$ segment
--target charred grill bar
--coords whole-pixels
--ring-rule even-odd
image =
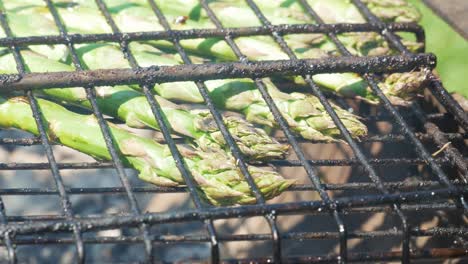
[[[85,263],[85,244],[99,244],[140,243],[144,245],[147,262],[153,262],[153,243],[209,242],[211,246],[211,259],[212,263],[241,261],[276,262],[332,262],[400,260],[407,264],[411,259],[467,257],[466,250],[455,248],[436,248],[428,250],[411,250],[410,243],[412,237],[425,236],[451,237],[466,245],[467,227],[420,229],[409,224],[407,213],[422,210],[455,211],[465,215],[468,208],[466,200],[468,176],[467,159],[460,150],[452,146],[446,148],[446,157],[432,157],[422,141],[434,141],[440,148],[452,140],[464,142],[468,137],[466,133],[443,133],[431,120],[445,117],[426,115],[422,109],[413,108],[413,117],[423,124],[426,134],[415,133],[406,121],[409,117],[396,109],[378,87],[374,73],[403,72],[415,69],[432,69],[435,65],[435,57],[430,54],[411,54],[395,35],[397,31],[414,33],[419,41],[424,41],[424,32],[418,25],[403,23],[384,24],[359,0],[352,1],[370,23],[326,25],[305,0],[299,1],[316,25],[272,25],[252,0],[246,1],[263,25],[259,27],[239,28],[224,28],[205,0],[201,0],[201,5],[217,29],[172,30],[163,13],[153,0],[148,0],[164,31],[135,33],[121,33],[103,0],[95,1],[112,30],[113,34],[68,34],[52,1],[44,0],[60,32],[60,36],[13,37],[4,12],[0,11],[0,21],[7,37],[0,40],[0,45],[10,48],[17,64],[19,75],[2,75],[0,79],[0,91],[24,90],[30,103],[41,136],[33,139],[1,139],[0,145],[28,145],[43,144],[49,163],[0,163],[0,170],[50,169],[57,188],[0,188],[0,195],[59,195],[63,212],[61,216],[43,215],[33,217],[8,215],[0,198],[0,229],[1,245],[7,249],[10,264],[17,260],[15,245],[46,244],[75,244],[79,263]],[[248,170],[242,154],[223,122],[222,117],[209,96],[203,81],[211,79],[245,77],[253,79],[285,136],[284,141],[289,142],[298,160],[272,161],[274,166],[297,166],[305,169],[311,183],[293,186],[289,191],[317,191],[322,200],[284,203],[266,203]],[[196,185],[177,148],[177,139],[172,138],[160,107],[152,95],[150,84],[183,80],[195,81],[202,96],[257,200],[255,205],[232,207],[210,207],[202,202],[196,190]],[[187,187],[133,187],[119,157],[107,124],[96,102],[95,85],[140,84]],[[311,78],[315,73],[356,72],[361,74],[379,98],[389,118],[399,126],[402,135],[367,138],[364,142],[409,141],[415,149],[418,157],[414,159],[403,158],[371,159],[366,156],[362,148],[351,135],[332,108],[328,99]],[[56,163],[39,108],[30,89],[84,86],[112,158],[112,162],[72,163]],[[317,96],[357,158],[341,160],[308,160],[300,145],[301,141],[294,136],[260,78],[279,74],[302,75],[312,94]],[[39,44],[66,44],[71,55],[76,72],[46,73],[27,73],[18,47]],[[118,42],[132,69],[84,71],[76,52],[74,44],[107,41]],[[165,39],[172,41],[185,65],[140,68],[128,47],[130,41]],[[179,39],[221,37],[227,42],[238,58],[239,62],[194,65],[180,44]],[[76,216],[71,207],[70,194],[103,194],[125,193],[131,209],[129,213],[117,215]],[[341,53],[342,57],[299,61],[281,36],[294,33],[326,33]],[[335,34],[346,32],[370,32],[378,32],[401,54],[394,56],[368,57],[353,57]],[[60,169],[115,168],[124,187],[66,188],[60,173]],[[271,35],[290,59],[285,61],[249,62],[234,41],[237,36]],[[136,193],[177,193],[188,192],[195,206],[193,210],[158,213],[142,213],[137,202]],[[288,214],[330,215],[336,223],[336,232],[280,232],[276,217]],[[343,215],[363,212],[394,212],[400,219],[399,228],[392,231],[351,231],[343,220]],[[427,164],[437,177],[437,181],[426,180],[415,183],[389,182],[382,179],[375,167],[394,164]],[[218,235],[213,220],[262,215],[270,226],[270,234]],[[339,241],[339,253],[319,256],[294,257],[281,251],[283,240],[304,240],[308,239],[334,239]],[[219,243],[230,241],[272,241],[272,256],[245,260],[221,258]],[[324,184],[317,174],[317,166],[351,166],[361,166],[371,183]],[[347,246],[349,239],[401,237],[402,247],[399,251],[350,253]],[[466,131],[468,127],[468,116],[432,75],[430,91],[447,110],[448,119],[454,119],[458,126]],[[151,233],[150,227],[157,224],[200,220],[208,235],[165,235]],[[83,237],[84,232],[120,227],[138,227],[139,235],[87,238]],[[375,189],[379,194],[334,198],[327,193],[332,190],[358,190]],[[459,179],[452,179],[443,171],[442,166],[455,166],[460,173]],[[72,232],[73,238],[56,239],[47,233]],[[42,237],[17,237],[39,233]],[[417,189],[431,186],[430,191]]]
[[[140,67],[133,69],[116,69],[86,70],[74,72],[25,73],[21,75],[13,74],[3,75],[0,80],[2,90],[26,90],[32,86],[36,89],[73,87],[91,84],[98,86],[103,85],[136,84],[143,82],[151,84],[157,82],[191,81],[246,77],[257,78],[279,75],[288,76],[302,74],[310,74],[348,72],[365,73],[371,70],[378,73],[385,72],[406,72],[419,67],[430,68],[435,67],[436,61],[433,54],[421,54],[405,58],[401,56],[380,56],[364,58],[360,57],[342,57],[322,59],[311,59],[291,61],[274,61],[252,62],[248,64],[240,63],[221,63],[213,64]]]

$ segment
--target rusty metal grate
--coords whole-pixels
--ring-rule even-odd
[[[362,24],[325,24],[305,0],[298,1],[317,24],[293,25],[272,25],[252,0],[245,1],[264,26],[259,27],[239,28],[224,28],[206,1],[199,2],[217,29],[172,30],[163,13],[153,0],[148,2],[165,31],[134,33],[121,33],[104,2],[96,0],[97,5],[112,30],[112,34],[68,34],[52,1],[44,0],[61,34],[56,36],[13,37],[4,11],[0,12],[0,24],[8,37],[0,39],[0,45],[9,47],[14,56],[19,75],[2,75],[0,88],[4,91],[24,90],[31,105],[40,134],[40,138],[1,138],[2,145],[43,145],[48,163],[0,163],[0,170],[51,169],[56,188],[0,188],[0,195],[59,195],[63,214],[59,216],[11,217],[6,214],[3,202],[0,208],[0,235],[3,247],[7,249],[9,262],[15,263],[17,259],[16,246],[38,244],[75,244],[78,262],[84,263],[86,259],[86,244],[137,243],[144,245],[146,256],[142,261],[154,262],[154,243],[171,243],[200,242],[209,243],[212,262],[331,262],[399,260],[406,263],[413,259],[467,257],[466,248],[436,248],[425,250],[412,250],[411,238],[422,236],[441,236],[455,239],[465,247],[468,229],[463,225],[423,230],[410,224],[409,212],[440,210],[466,214],[468,205],[464,197],[467,193],[468,170],[464,151],[449,145],[443,158],[432,157],[425,143],[431,142],[440,147],[451,141],[458,141],[463,145],[468,136],[465,132],[442,132],[436,123],[441,120],[448,120],[467,132],[468,120],[466,114],[447,92],[435,76],[430,75],[429,91],[448,112],[428,114],[419,108],[413,108],[411,113],[403,113],[391,104],[377,85],[375,73],[396,71],[403,72],[418,68],[434,68],[436,58],[430,54],[411,54],[395,35],[396,31],[414,33],[419,41],[424,42],[424,32],[418,25],[405,23],[383,23],[359,0],[352,1],[369,23]],[[197,193],[195,184],[177,149],[177,140],[172,138],[163,117],[160,107],[150,91],[153,83],[190,80],[195,82],[251,189],[257,200],[255,205],[231,207],[212,207],[203,203]],[[220,112],[216,109],[203,82],[211,78],[247,77],[252,78],[284,134],[283,141],[290,144],[298,159],[271,161],[274,166],[303,167],[311,183],[293,186],[290,191],[317,191],[321,200],[272,203],[265,201],[247,169],[246,162],[223,122]],[[113,143],[108,125],[96,102],[95,85],[139,84],[144,92],[187,187],[133,187]],[[72,163],[57,163],[36,100],[30,89],[84,86],[112,158],[112,162]],[[295,138],[260,78],[277,74],[300,75],[306,80],[310,92],[318,97],[356,158],[342,159],[308,159],[301,145],[305,141]],[[401,134],[378,135],[356,142],[332,108],[328,96],[321,91],[311,78],[315,73],[356,72],[361,74],[381,101],[383,114],[366,117],[368,121],[389,120],[399,128]],[[27,73],[18,47],[38,44],[66,44],[77,72],[53,73]],[[117,42],[133,69],[100,70],[84,71],[75,49],[74,44],[98,42],[97,41]],[[227,42],[238,58],[240,62],[224,63],[194,64],[178,41],[186,38],[222,37]],[[162,39],[171,40],[185,64],[176,66],[140,67],[128,47],[129,42]],[[341,53],[341,57],[310,60],[299,60],[281,36],[294,33],[326,33]],[[81,194],[126,194],[131,212],[117,215],[110,214],[78,216],[73,212],[70,196]],[[379,32],[400,54],[392,56],[370,57],[354,57],[336,37],[340,32]],[[237,36],[270,35],[291,59],[286,61],[249,62],[234,41]],[[60,169],[115,168],[123,187],[68,188],[64,183]],[[145,213],[140,210],[136,196],[141,193],[177,193],[188,192],[194,204],[194,209],[156,213]],[[336,232],[281,232],[277,225],[277,218],[287,214],[330,215],[336,226]],[[352,231],[343,219],[345,215],[366,212],[390,212],[398,217],[397,229],[385,231]],[[219,219],[252,217],[263,216],[270,227],[270,234],[219,235],[214,222]],[[271,241],[271,255],[250,259],[225,259],[220,253],[220,243],[234,241]],[[385,181],[375,166],[427,165],[436,177],[434,180],[419,180],[413,183]],[[314,239],[333,239],[339,244],[338,254],[297,256],[285,254],[282,249],[288,240],[302,241]],[[370,182],[334,184],[323,183],[316,169],[321,166],[359,166]],[[369,158],[362,146],[367,142],[407,143],[415,150],[416,158]],[[373,252],[350,252],[348,245],[349,239],[364,238],[383,238],[400,237],[402,244],[399,251]],[[152,232],[151,227],[166,223],[177,223],[197,220],[203,224],[206,234],[165,235]],[[83,237],[85,232],[135,226],[139,234],[117,237]],[[357,194],[334,198],[329,191],[353,191]],[[461,179],[456,179],[445,171],[446,166],[457,169]],[[422,131],[417,131],[407,123],[409,119],[422,123]],[[55,238],[53,233],[70,233],[73,237]],[[374,190],[377,194],[359,194],[362,190]]]

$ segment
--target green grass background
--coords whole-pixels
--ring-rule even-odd
[[[426,51],[435,53],[438,59],[437,68],[436,68],[444,84],[445,88],[451,92],[456,92],[462,94],[468,99],[468,41],[466,40],[453,29],[443,20],[438,16],[420,0],[408,0],[420,10],[423,16],[420,24],[423,26],[426,32]]]

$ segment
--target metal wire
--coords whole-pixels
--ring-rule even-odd
[[[225,219],[261,215],[265,215],[273,211],[278,215],[309,213],[313,211],[326,212],[332,211],[326,203],[322,201],[306,201],[286,203],[258,204],[239,207],[218,207],[208,208],[204,210],[186,210],[177,212],[151,213],[146,213],[139,216],[127,215],[106,215],[97,219],[89,218],[80,218],[79,221],[82,225],[82,231],[98,230],[115,228],[121,226],[136,226],[142,223],[154,224],[196,221],[203,219]],[[335,199],[337,209],[370,207],[386,205],[394,203],[406,204],[407,203],[420,203],[429,199],[435,201],[454,197],[455,193],[442,189],[435,189],[428,192],[424,191],[405,192],[400,194],[377,195],[366,195],[354,197],[343,197]],[[74,221],[60,220],[57,221],[33,223],[9,223],[8,230],[17,234],[28,234],[38,232],[51,232],[68,231],[73,230]],[[0,227],[0,233],[4,233],[7,227]],[[468,190],[463,189],[461,194],[465,195],[468,194]],[[417,205],[418,210],[424,207]]]
[[[211,245],[211,261],[215,263],[226,262],[331,262],[400,260],[406,264],[412,259],[466,257],[466,251],[459,249],[410,249],[410,240],[415,237],[467,237],[467,228],[444,227],[422,230],[408,224],[408,212],[435,211],[466,213],[467,205],[463,197],[468,194],[466,187],[468,178],[467,159],[462,151],[453,146],[445,148],[443,157],[433,158],[421,142],[433,143],[440,148],[449,142],[463,144],[467,137],[468,119],[459,106],[432,75],[430,89],[449,114],[427,114],[415,104],[411,113],[399,113],[378,87],[373,72],[402,72],[421,67],[433,69],[436,58],[430,54],[410,54],[393,33],[399,31],[415,33],[418,42],[424,42],[424,32],[419,25],[404,23],[381,23],[360,0],[352,1],[370,23],[356,24],[325,24],[305,0],[300,1],[306,12],[318,24],[272,25],[252,0],[245,0],[263,26],[225,29],[207,1],[202,0],[200,4],[216,28],[212,29],[172,30],[165,16],[154,0],[148,0],[149,5],[163,27],[163,31],[121,33],[103,0],[95,0],[96,4],[112,30],[112,34],[69,34],[51,0],[44,0],[60,32],[59,36],[14,37],[9,27],[4,11],[0,11],[0,23],[8,37],[0,39],[0,45],[10,49],[17,63],[19,75],[1,75],[0,88],[4,91],[25,90],[40,133],[38,138],[1,138],[0,145],[43,145],[48,159],[48,163],[0,163],[0,170],[22,170],[51,169],[57,188],[0,188],[0,244],[7,248],[10,264],[16,261],[15,245],[45,244],[75,244],[79,262],[85,262],[84,244],[145,244],[146,262],[153,262],[153,246],[162,243],[205,242]],[[210,207],[203,203],[196,190],[196,185],[177,148],[179,138],[172,138],[160,107],[151,92],[151,86],[155,83],[184,80],[194,81],[242,172],[257,203],[253,205],[236,207]],[[275,160],[268,163],[280,167],[303,167],[312,184],[294,185],[288,192],[318,191],[321,200],[283,203],[266,203],[248,170],[248,166],[233,138],[224,124],[220,113],[215,107],[203,82],[212,78],[245,77],[252,78],[285,136],[279,141],[290,143],[298,160]],[[111,136],[107,123],[97,105],[93,85],[139,84],[144,93],[179,170],[187,187],[132,187]],[[44,127],[40,111],[31,88],[69,87],[84,86],[112,158],[112,162],[57,163]],[[318,141],[304,141],[295,137],[260,78],[275,74],[302,75],[313,94],[317,96],[356,157],[337,160],[331,159],[307,159],[299,143],[322,143]],[[394,121],[403,134],[376,135],[357,143],[332,108],[327,97],[312,80],[311,76],[319,73],[352,71],[362,74],[375,94],[381,99],[385,113],[366,118],[365,122]],[[70,52],[76,71],[63,73],[27,73],[18,47],[42,44],[65,44]],[[92,43],[99,41],[118,42],[132,69],[84,71],[73,44]],[[128,47],[129,42],[162,39],[171,41],[184,61],[184,65],[141,68]],[[210,37],[224,38],[240,62],[193,65],[179,40]],[[282,36],[297,33],[326,33],[344,56],[314,60],[298,60]],[[69,196],[82,194],[125,194],[132,208],[130,213],[77,216],[72,213]],[[352,57],[336,35],[344,32],[377,32],[386,38],[392,46],[403,54],[395,56],[367,57]],[[6,195],[60,195],[63,214],[53,215],[6,215],[2,198]],[[93,169],[98,168],[115,168],[124,187],[66,188],[59,173],[64,169]],[[235,44],[235,37],[270,35],[291,59],[284,61],[251,62]],[[192,210],[157,213],[140,213],[135,195],[141,193],[188,193],[196,207]],[[289,214],[330,215],[334,220],[338,230],[331,232],[279,232],[276,216],[285,217]],[[399,217],[402,223],[402,229],[363,232],[350,230],[343,220],[343,215],[382,212]],[[263,215],[270,227],[269,234],[222,235],[216,232],[213,220]],[[252,259],[221,259],[219,243],[233,241],[272,241],[272,257]],[[339,241],[339,254],[300,257],[288,256],[282,250],[288,240],[299,240],[332,239]],[[376,166],[402,166],[429,165],[437,179],[411,182],[385,182],[376,171]],[[365,170],[371,182],[363,182],[336,184],[322,182],[318,176],[317,167],[354,166]],[[363,145],[368,142],[403,143],[409,141],[415,148],[416,157],[390,158],[369,158],[364,154]],[[348,239],[383,238],[402,237],[402,250],[389,252],[349,252]],[[208,235],[163,235],[148,231],[151,225],[189,221],[203,222]],[[138,227],[141,235],[113,237],[83,237],[81,233],[123,227]],[[439,131],[436,121],[453,119],[466,133],[451,133]],[[372,194],[338,197],[328,195],[330,191],[358,191],[368,190]],[[73,238],[39,237],[34,234],[73,232]],[[441,166],[451,166],[459,171],[460,179],[450,179]],[[406,120],[415,120],[424,127],[426,133],[415,133]]]
[[[374,135],[361,139],[360,138],[360,143],[384,142],[399,143],[406,141],[405,136],[398,134],[388,134],[384,135]],[[39,138],[35,137],[31,138],[10,138],[6,137],[0,139],[0,145],[28,146],[37,145],[41,143]],[[468,139],[468,133],[448,133],[440,132],[440,135],[451,141],[460,141]],[[429,134],[423,133],[414,133],[420,141],[429,142],[434,141],[434,136]],[[299,138],[296,140],[300,143],[328,143],[323,140],[307,140]],[[280,142],[284,142],[287,143],[287,138],[283,137],[279,137],[275,138]],[[182,139],[173,138],[174,141],[178,142]],[[54,142],[51,142],[51,145],[58,145]],[[160,143],[164,143],[163,139]],[[401,162],[404,162],[403,158]],[[429,119],[426,117],[427,120],[431,120]]]
[[[0,80],[1,88],[4,92],[15,90],[26,90],[32,87],[36,89],[74,87],[92,84],[96,86],[108,85],[139,84],[143,80],[148,83],[182,81],[193,81],[219,79],[247,77],[254,78],[268,77],[280,74],[287,76],[302,74],[311,74],[337,72],[350,72],[365,73],[372,69],[377,72],[389,72],[408,71],[422,66],[431,68],[435,66],[435,57],[431,54],[418,54],[404,60],[399,56],[380,56],[365,58],[332,57],[323,59],[308,59],[292,61],[269,61],[242,63],[191,64],[170,66],[155,66],[140,68],[137,72],[133,69],[103,69],[90,71],[86,70],[71,72],[34,73],[19,75],[11,74],[2,76]]]
[[[438,212],[440,211],[458,213],[463,212],[455,204],[448,202],[435,202],[427,204],[422,201],[417,201],[418,205],[410,205],[402,204],[401,209],[406,212],[418,212],[423,211]],[[14,215],[8,216],[7,220],[10,222],[23,222],[28,221],[32,222],[39,221],[47,221],[51,222],[59,220],[64,220],[64,216],[49,214],[50,215],[43,214],[45,215],[32,215],[24,216]],[[345,208],[341,209],[341,213],[351,215],[355,214],[372,213],[394,213],[393,208],[379,205],[375,206],[362,207],[350,208]],[[97,215],[93,214],[85,217],[75,216],[76,221],[89,220],[91,219],[96,220],[108,216],[130,216],[127,214],[99,214]],[[329,212],[321,210],[312,211],[307,214],[311,216],[329,214]]]
[[[270,27],[244,27],[237,28],[182,30],[171,30],[171,34],[167,31],[125,32],[125,37],[134,41],[138,41],[170,39],[174,36],[181,40],[186,39],[221,37],[228,35],[232,37],[265,35],[270,33]],[[68,34],[66,38],[60,35],[35,36],[21,37],[8,37],[0,39],[0,46],[8,46],[12,45],[23,46],[49,44],[47,45],[66,44],[70,41],[76,44],[89,43],[93,43],[102,41],[107,42],[117,42],[121,40],[124,35],[120,33],[116,34]],[[327,33],[331,31],[335,33],[356,32],[378,32],[382,30],[382,25],[369,23],[361,24],[353,24],[344,23],[340,24],[325,24],[321,25],[307,24],[283,25],[273,25],[274,30],[280,33]],[[398,23],[391,23],[387,26],[394,31],[401,31],[415,33],[417,38],[418,42],[424,42],[424,31],[418,24]]]

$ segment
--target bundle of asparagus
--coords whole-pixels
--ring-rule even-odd
[[[248,185],[237,168],[234,159],[222,151],[203,151],[191,146],[183,146],[179,145],[178,148],[193,176],[203,196],[214,205],[246,204],[255,202]],[[138,170],[140,179],[162,186],[176,186],[185,183],[167,146],[159,144],[150,139],[140,137],[109,123],[110,129],[121,158],[125,165]],[[97,121],[93,115],[82,115],[72,112],[57,104],[43,99],[37,99],[43,117],[46,122],[47,133],[50,140],[57,142],[91,156],[98,160],[107,160],[111,159]],[[38,135],[39,133],[27,99],[23,97],[0,98],[0,126],[7,128],[17,128]],[[284,179],[275,171],[249,166],[248,169],[254,179],[256,184],[266,199],[274,197],[290,186],[294,181]]]
[[[255,202],[248,185],[237,168],[233,158],[226,152],[224,139],[208,111],[200,108],[188,109],[170,102],[158,96],[155,96],[163,111],[172,132],[194,139],[197,146],[189,145],[179,146],[179,150],[199,187],[203,197],[215,205],[247,204]],[[125,165],[139,170],[139,179],[162,186],[177,186],[184,183],[168,148],[151,140],[134,135],[109,123],[111,131]],[[89,155],[99,160],[109,160],[110,156],[96,121],[92,116],[86,116],[73,113],[59,105],[39,98],[38,102],[44,118],[48,124],[48,132],[50,139]],[[103,113],[123,120],[131,127],[149,127],[160,130],[147,101],[143,95],[127,86],[96,87],[98,105]],[[263,129],[256,128],[239,116],[224,115],[224,121],[244,155],[253,161],[284,158],[289,148],[269,137]],[[52,47],[39,45],[20,51],[28,70],[35,72],[58,71],[73,71],[72,67],[64,63],[67,59],[67,50],[64,46]],[[20,97],[0,98],[0,126],[8,128],[12,127],[38,134],[27,99]],[[41,9],[37,1],[29,0],[24,9],[17,7],[16,12],[8,12],[9,18],[14,17],[12,25],[18,35],[34,35],[36,31],[31,25],[47,25],[51,16],[44,20],[46,9]],[[266,199],[276,196],[292,184],[294,180],[285,180],[276,171],[249,166],[248,170],[254,178],[256,184]],[[65,89],[47,89],[34,92],[39,96],[49,98],[61,103],[70,104],[90,109],[91,107],[83,88],[69,88]],[[7,49],[0,51],[0,72],[5,73],[16,73],[15,61]],[[49,24],[40,32],[44,35],[56,33],[55,25]],[[21,15],[29,16],[29,20],[19,19]],[[30,10],[42,15],[38,16],[31,15]],[[31,24],[21,21],[35,21]]]
[[[275,86],[268,82],[268,88],[277,105],[293,130],[306,139],[326,141],[335,141],[340,135],[339,131],[315,96],[298,93],[288,94],[278,91]],[[244,113],[248,121],[272,127],[276,126],[276,122],[253,82],[248,80],[225,80],[218,82],[207,82],[208,87],[214,100],[219,107]],[[128,63],[122,56],[121,52],[113,45],[85,45],[78,50],[87,67],[92,69],[105,68],[128,67]],[[167,99],[195,103],[203,103],[203,99],[194,83],[186,82],[155,85],[155,90],[159,95]],[[144,45],[132,42],[131,49],[141,66],[176,64],[181,63],[178,57],[160,51],[149,45]],[[87,26],[77,29],[82,25],[82,21],[77,21],[76,16],[82,12],[93,13],[88,11],[92,6],[89,1],[82,1],[83,4],[64,5],[58,6],[64,22],[67,27],[81,33],[87,33]],[[141,1],[131,1],[133,5],[127,5],[123,8],[118,8],[117,1],[108,7],[110,11],[121,10],[124,17],[115,21],[137,21],[144,20],[148,15],[135,16],[131,15],[142,10],[152,12],[148,7],[144,7]],[[333,106],[342,119],[350,132],[356,137],[364,136],[367,132],[366,127],[353,115],[341,109],[337,106]],[[38,19],[51,19],[34,11],[38,6],[31,5],[23,8],[22,12],[30,14]],[[22,24],[21,31],[35,32],[29,24]],[[99,24],[100,19],[96,18],[93,23]],[[138,25],[147,25],[142,22],[134,22]],[[53,56],[45,55],[49,57],[60,57],[56,55]],[[124,23],[121,25],[129,25],[132,23]],[[14,11],[10,15],[14,18]],[[103,28],[101,25],[95,28]]]
[[[145,31],[162,29],[147,2],[143,0],[119,0],[106,2],[118,26],[125,32]],[[156,2],[166,16],[173,29],[209,28],[214,27],[209,18],[196,0],[184,1],[177,1],[158,0]],[[405,105],[419,93],[424,85],[427,73],[423,71],[415,71],[410,73],[385,75],[381,77],[380,86],[385,95],[396,105]],[[313,76],[314,81],[325,90],[330,90],[346,97],[359,98],[372,104],[378,104],[379,100],[371,91],[366,82],[356,74],[352,73],[342,74],[321,74]],[[317,34],[292,34],[283,36],[289,45],[299,58],[317,58],[338,55],[338,51],[333,43],[323,35]],[[257,26],[261,25],[254,13],[243,1],[237,0],[213,1],[209,4],[225,27]],[[393,51],[379,34],[371,32],[349,33],[340,34],[339,37],[352,54],[361,56],[391,54]],[[322,17],[326,23],[358,23],[366,21],[353,4],[345,0],[319,1],[310,0],[309,2]],[[271,37],[263,36],[236,37],[236,43],[247,57],[252,60],[266,60],[289,59]],[[297,4],[281,1],[269,1],[261,0],[256,2],[267,17],[275,24],[283,23],[287,24],[306,23],[313,23],[310,19]],[[415,22],[419,20],[420,16],[417,10],[405,1],[374,1],[368,0],[368,5],[372,11],[387,21],[406,22]],[[180,40],[181,45],[189,52],[195,55],[226,60],[238,60],[226,42],[217,38]],[[89,14],[98,12],[91,0],[84,0],[70,8],[60,8],[61,13],[68,26],[82,33],[87,32],[80,20],[76,20],[76,13],[84,13]],[[175,51],[174,47],[171,42],[163,40],[147,42],[166,51]],[[415,51],[419,50],[423,44],[405,40],[404,42],[410,50]],[[102,18],[96,17],[92,22],[101,25],[95,28],[104,28]],[[294,78],[295,83],[304,84],[303,78]]]
[[[185,109],[156,95],[155,97],[163,111],[172,132],[194,139],[197,144],[202,150],[221,149],[225,148],[225,141],[208,110],[200,109]],[[160,130],[145,96],[127,86],[97,87],[97,103],[103,113],[124,121],[128,126],[138,128],[149,127]],[[267,160],[284,158],[288,150],[287,146],[279,143],[267,135],[265,131],[253,126],[241,117],[225,115],[225,123],[243,153],[252,160]],[[47,89],[35,92],[59,102],[71,104],[91,109],[90,103],[83,88],[69,88],[65,89]],[[30,50],[21,51],[24,60],[29,70],[35,72],[58,71],[74,71],[71,66],[47,58]],[[0,58],[0,71],[4,73],[12,73],[16,71],[13,56],[5,52]]]
[[[208,111],[194,106],[182,107],[166,100],[199,103],[205,102],[193,82],[155,84],[154,90],[161,96],[155,96],[163,111],[172,132],[195,140],[196,145],[178,146],[204,197],[214,205],[251,203],[255,201],[246,182],[238,171],[232,157],[225,150],[225,142]],[[265,160],[284,157],[288,148],[268,136],[266,132],[247,122],[273,127],[278,125],[252,80],[238,79],[209,81],[205,83],[217,107],[243,113],[247,119],[224,115],[224,121],[245,156],[253,160]],[[137,136],[110,124],[112,134],[125,165],[137,169],[141,179],[163,186],[177,186],[184,182],[167,147],[148,139]],[[37,99],[46,123],[50,139],[102,160],[109,160],[110,156],[95,119],[91,116],[77,114],[56,103],[43,99]],[[307,139],[336,141],[340,133],[316,97],[306,94],[280,92],[269,80],[265,80],[268,91],[293,131]],[[121,119],[129,126],[159,128],[146,99],[138,90],[139,86],[117,86],[113,87],[96,87],[98,104],[103,113]],[[58,34],[54,20],[41,0],[9,1],[4,6],[13,31],[17,36],[46,35]],[[66,0],[55,4],[68,31],[72,33],[111,33],[110,27],[92,0]],[[146,0],[114,0],[105,2],[121,31],[146,31],[163,30]],[[168,18],[173,29],[203,28],[214,27],[197,0],[177,1],[157,0],[158,5]],[[21,51],[29,70],[36,72],[73,70],[66,46],[35,45]],[[88,69],[129,67],[117,45],[108,44],[80,44],[77,52]],[[30,107],[23,97],[0,97],[0,127],[16,127],[38,135]],[[314,76],[314,80],[325,89],[331,89],[345,96],[360,97],[372,103],[378,102],[361,78],[353,74],[322,74]],[[130,48],[141,66],[176,64],[182,63],[179,57],[173,54],[174,48],[170,41],[158,40],[145,43],[132,43]],[[299,58],[314,58],[337,55],[336,47],[325,36],[314,34],[298,34],[284,36]],[[226,27],[256,26],[261,25],[251,10],[240,0],[223,0],[209,3]],[[424,76],[417,73],[386,75],[381,84],[385,93],[396,103],[403,104],[419,91]],[[236,38],[236,42],[250,60],[288,59],[271,37],[264,36]],[[309,19],[294,1],[260,1],[256,2],[273,23],[310,23]],[[338,36],[355,55],[378,55],[392,52],[382,38],[372,33],[349,33]],[[321,1],[308,0],[327,23],[364,21],[355,8],[344,0]],[[224,41],[215,38],[182,40],[181,45],[192,54],[214,59],[237,60],[236,56]],[[369,7],[387,21],[416,21],[419,14],[403,1],[379,1],[367,0]],[[273,171],[249,166],[249,170],[266,199],[276,196],[293,183]],[[45,89],[35,94],[59,103],[91,108],[83,88]],[[334,109],[354,137],[367,135],[367,128],[351,113],[333,105]],[[0,71],[7,73],[16,72],[11,54],[3,50],[0,59]],[[418,49],[420,44],[408,42],[410,49]],[[325,10],[330,9],[336,9],[331,13]]]
[[[78,33],[110,33],[110,29],[93,0],[83,0],[79,1],[63,1],[56,5],[70,32]],[[145,31],[162,29],[146,0],[114,0],[106,2],[118,26],[125,32]],[[157,0],[157,4],[165,14],[174,29],[208,28],[214,26],[196,0],[185,1],[177,0],[173,1]],[[384,75],[380,84],[382,90],[394,104],[404,105],[420,92],[426,78],[426,71],[417,71],[409,73],[390,75]],[[325,89],[334,91],[346,97],[358,97],[374,105],[380,101],[371,92],[367,85],[358,75],[351,73],[343,74],[321,74],[313,76],[314,81]],[[31,34],[31,27],[35,25],[51,25],[52,17],[45,12],[42,1],[35,0],[9,1],[10,9],[9,16],[14,23],[12,27],[21,35]],[[299,58],[315,58],[337,54],[337,50],[333,43],[321,34],[292,34],[284,37]],[[259,26],[260,23],[253,12],[242,0],[226,0],[209,3],[225,27]],[[360,23],[365,21],[355,6],[348,1],[342,0],[321,1],[309,0],[309,4],[313,7],[326,23]],[[377,33],[367,33],[352,33],[340,34],[339,38],[354,55],[378,55],[392,53],[388,45]],[[297,3],[292,2],[260,0],[256,2],[267,17],[274,23],[312,23]],[[236,38],[236,42],[247,57],[253,60],[276,59],[288,59],[271,37],[261,36]],[[371,10],[386,21],[407,22],[417,22],[420,16],[417,10],[405,1],[381,1],[367,0],[366,2]],[[182,40],[181,44],[188,51],[194,54],[226,60],[237,60],[234,54],[225,41],[215,38]],[[38,46],[31,48],[46,51],[48,57],[59,58],[64,55],[64,50],[59,47],[51,51],[49,47]],[[155,46],[167,50],[175,50],[170,41],[160,40],[148,42]],[[404,41],[411,50],[418,50],[422,44],[409,41]],[[40,34],[56,33],[56,29],[48,26],[42,28]],[[303,84],[302,78],[295,78],[296,83]]]
[[[307,94],[297,93],[288,94],[281,92],[269,81],[265,80],[269,92],[293,131],[307,139],[327,141],[331,142],[340,137],[340,132],[316,97]],[[243,113],[248,121],[269,127],[275,127],[277,124],[270,110],[253,82],[247,79],[237,79],[233,80],[217,80],[207,81],[206,85],[215,104],[220,108]],[[129,67],[118,47],[114,45],[98,45],[90,44],[79,48],[78,52],[88,68],[95,69],[114,67]],[[191,82],[175,82],[155,85],[154,90],[161,96],[167,99],[195,103],[203,103],[204,101],[195,84]],[[160,51],[151,46],[137,43],[132,43],[131,48],[137,61],[143,66],[160,65],[177,63],[176,59],[171,60],[168,54],[161,60]],[[335,110],[353,136],[360,137],[367,134],[367,128],[356,116],[334,105]],[[113,57],[112,61],[99,59]]]
[[[405,105],[418,94],[420,93],[426,79],[426,71],[416,71],[409,73],[384,75],[381,80],[380,86],[385,95],[396,105]],[[333,91],[345,97],[360,98],[372,104],[380,103],[378,98],[373,94],[365,81],[356,74],[352,73],[342,74],[320,74],[313,76],[313,80],[324,89]],[[311,34],[295,34],[283,36],[298,58],[315,58],[338,55],[338,51],[332,42],[323,35]],[[354,5],[347,0],[316,1],[310,0],[309,3],[326,23],[362,23],[366,22]],[[214,2],[209,4],[225,27],[255,26],[260,26],[261,23],[243,1],[229,0],[220,2]],[[381,55],[393,53],[384,39],[376,33],[368,32],[364,33],[348,33],[340,34],[339,38],[351,53],[358,56]],[[289,2],[260,0],[255,2],[273,24],[312,23],[298,5]],[[417,22],[420,16],[417,10],[405,1],[366,1],[370,9],[387,21],[406,22]],[[260,45],[253,42],[249,43],[250,38],[238,38],[236,42],[245,55],[251,60],[274,59],[285,59],[284,54],[271,38],[264,37],[255,40],[264,43]],[[236,59],[231,51],[226,51],[226,42],[213,39],[209,41],[214,45],[202,45],[201,40],[186,40],[180,42],[187,50],[195,54],[231,60]],[[186,3],[182,5],[165,4],[167,1],[157,1],[163,12],[171,14],[188,14],[198,6],[198,1],[189,1],[192,5]],[[423,44],[410,41],[403,41],[411,51],[418,51]],[[192,23],[187,23],[180,25],[174,22],[170,25],[175,28],[191,28]],[[208,17],[197,17],[188,16],[188,20],[205,21]],[[155,46],[168,49],[172,46],[166,46],[161,42],[152,42]],[[303,78],[295,78],[295,83],[304,84]],[[232,5],[236,5],[235,10],[230,10]],[[116,18],[120,13],[116,11]]]

